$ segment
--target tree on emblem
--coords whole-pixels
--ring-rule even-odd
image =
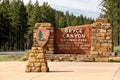
[[[45,41],[43,38],[43,34],[41,30],[40,29],[38,36],[40,41]]]

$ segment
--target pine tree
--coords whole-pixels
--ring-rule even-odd
[[[31,23],[33,19],[32,20],[32,16],[33,12],[32,13],[33,6],[31,0],[29,0],[29,2],[26,7],[27,17],[27,31],[26,29],[27,33],[25,35],[26,41],[25,45],[26,49],[30,49],[32,45],[32,36],[33,30],[32,30],[34,26],[34,23]]]
[[[59,20],[60,14],[59,16],[59,11],[56,11],[55,16],[55,26],[56,28],[59,27]]]
[[[29,49],[32,45],[33,35],[33,29],[35,28],[34,24],[35,26],[35,23],[37,23],[41,22],[41,13],[39,4],[38,0],[36,0],[35,4],[33,6],[30,0],[27,6],[26,11],[28,15],[27,16],[28,21],[27,24],[28,25],[27,34],[25,36],[27,39],[26,47]]]
[[[69,11],[66,11],[66,26],[70,26],[71,24]]]
[[[25,50],[24,49],[25,35],[27,31],[27,17],[26,8],[22,0],[19,0],[19,17],[20,15],[19,22],[19,32],[18,33],[19,37],[19,41],[18,39],[19,43],[18,46],[20,51],[21,48],[21,50]]]
[[[17,42],[18,38],[18,30],[19,26],[18,28],[19,21],[19,17],[18,6],[18,2],[16,0],[12,0],[11,4],[10,5],[10,17],[11,23],[10,21],[11,27],[10,40],[10,45],[12,49],[13,50],[17,50],[18,49],[17,45],[18,41]]]
[[[84,19],[83,15],[80,15],[79,20],[79,25],[83,25],[84,23]]]
[[[33,6],[31,0],[29,0],[29,2],[26,7],[27,18],[28,22],[27,20],[27,25],[30,26],[32,25],[30,20],[32,19],[30,19],[32,16],[32,10]]]
[[[66,27],[66,22],[64,13],[60,11],[56,11],[55,16],[55,27],[57,28],[61,28]]]
[[[107,17],[110,21],[110,22],[113,26],[113,37],[114,45],[116,46],[120,45],[120,17],[119,19],[120,15],[120,0],[103,0],[101,4],[103,8],[101,10],[105,13],[104,16],[105,17]]]
[[[59,28],[63,28],[66,27],[66,23],[65,16],[60,16],[59,21]]]
[[[76,16],[74,16],[72,21],[71,24],[73,26],[78,25],[78,21]]]
[[[55,24],[55,10],[50,7],[50,4],[49,6],[47,2],[44,2],[42,6],[41,7],[41,22],[52,22],[50,23]]]
[[[28,34],[30,34],[30,36],[33,32],[34,27],[35,23],[41,22],[41,12],[40,11],[39,2],[36,0],[36,2],[33,6],[32,8],[31,2],[29,2],[27,7],[28,19],[28,25],[30,26],[28,30]],[[30,11],[31,9],[32,11],[33,12]]]
[[[38,22],[41,22],[41,13],[38,0],[36,0],[36,4],[35,2],[33,9],[32,10],[31,22],[31,26],[34,27],[34,24]]]
[[[24,5],[23,1],[19,0],[13,0],[10,5],[10,15],[11,23],[10,21],[11,25],[11,46],[13,46],[12,49],[16,50],[20,50],[22,48],[23,50],[24,44],[23,46],[24,38],[24,34],[26,31],[26,22],[27,22],[26,18],[27,20],[26,15],[26,11],[25,13],[26,9]]]
[[[9,46],[8,48],[9,44],[8,45],[9,41],[8,43],[9,37],[10,26],[9,13],[9,0],[3,0],[0,4],[0,48],[1,46],[4,51],[4,49],[8,50]]]

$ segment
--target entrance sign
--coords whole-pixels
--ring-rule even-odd
[[[78,26],[70,26],[63,28],[54,29],[52,25],[49,23],[40,23],[36,24],[38,25],[36,29],[35,27],[34,34],[33,45],[39,44],[39,46],[44,46],[44,50],[47,54],[51,53],[50,54],[58,53],[56,54],[79,54],[96,55],[102,55],[107,56],[113,54],[112,51],[113,51],[112,36],[112,28],[111,24],[107,22],[109,20],[105,19],[98,19],[92,24],[90,24]]]
[[[90,25],[85,25],[81,26],[71,26],[64,28],[56,29],[55,32],[55,52],[58,53],[80,53],[85,54],[90,53],[91,42],[91,38],[92,32],[91,33],[92,26]]]

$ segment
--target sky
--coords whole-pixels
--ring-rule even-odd
[[[71,13],[72,13],[77,16],[81,15],[81,14],[85,16],[95,18],[99,17],[99,15],[101,11],[100,12],[100,8],[99,4],[100,4],[102,0],[38,0],[40,5],[44,4],[42,3],[44,2],[48,2],[49,5],[53,8],[57,10],[60,10],[64,12],[69,11]],[[30,0],[23,0],[26,5],[29,1]],[[37,1],[35,0],[31,0],[33,4]]]

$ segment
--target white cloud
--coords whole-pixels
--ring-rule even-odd
[[[88,10],[93,11],[99,11],[98,5],[100,4],[102,0],[37,0],[40,2],[40,6],[43,2],[47,2],[52,6],[62,6],[71,8],[76,9]],[[24,0],[25,3],[28,3],[30,1],[28,0]],[[32,0],[33,4],[36,0]]]
[[[38,0],[41,6],[43,3],[43,2],[47,2],[54,8],[60,10],[62,10],[62,8],[66,8],[66,10],[74,9],[79,10],[83,10],[89,12],[95,12],[95,14],[100,12],[99,5],[100,4],[102,0]],[[24,0],[25,3],[28,3],[30,1],[28,0]],[[36,0],[32,0],[33,4]],[[74,12],[73,13],[74,15]]]

